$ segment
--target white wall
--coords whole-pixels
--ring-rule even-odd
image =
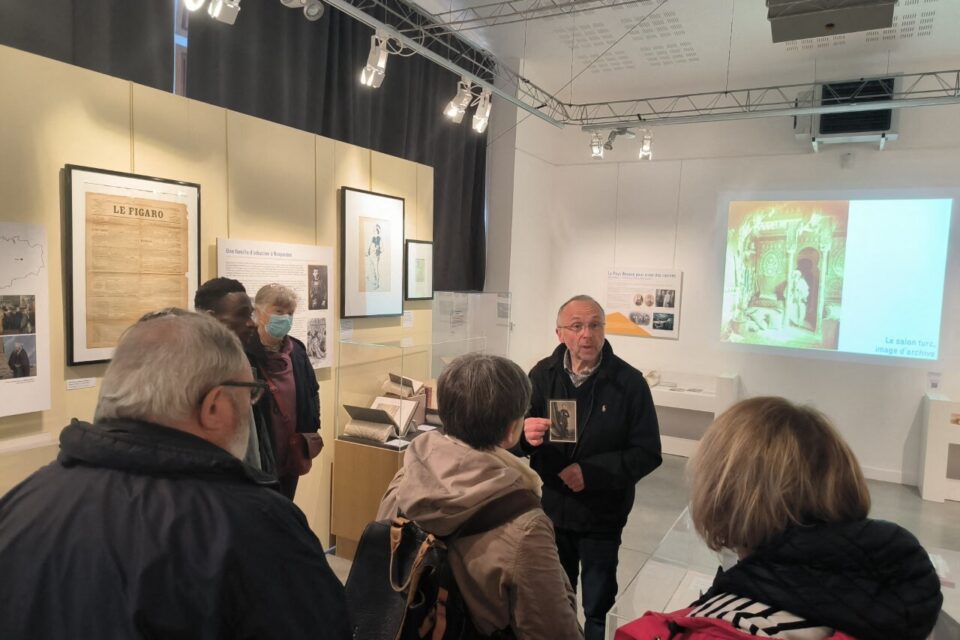
[[[528,367],[555,347],[554,322],[556,307],[572,294],[584,292],[603,299],[606,269],[611,266],[676,267],[684,273],[679,341],[611,337],[615,351],[640,369],[739,374],[745,395],[775,394],[816,405],[834,419],[871,477],[914,484],[918,476],[920,400],[927,386],[927,371],[941,371],[946,392],[960,398],[960,208],[954,214],[945,297],[939,363],[873,362],[745,350],[719,343],[719,320],[726,219],[718,200],[723,192],[790,191],[798,196],[819,191],[867,192],[879,196],[896,189],[945,190],[950,197],[960,198],[960,106],[905,110],[900,115],[901,139],[881,151],[861,145],[829,149],[816,154],[793,138],[790,118],[654,128],[654,162],[636,160],[636,142],[621,140],[602,162],[590,160],[587,134],[569,128],[559,132],[530,118],[518,126],[510,273],[516,329],[511,341],[512,358]],[[852,152],[852,167],[841,169],[840,156]],[[891,303],[905,310],[908,298]]]

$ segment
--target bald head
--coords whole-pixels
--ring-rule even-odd
[[[560,306],[557,316],[557,321],[558,327],[561,323],[561,318],[566,308],[573,303],[584,303],[592,305],[596,310],[597,314],[603,319],[605,319],[605,313],[602,307],[595,299],[588,295],[584,294],[579,294],[569,299]]]

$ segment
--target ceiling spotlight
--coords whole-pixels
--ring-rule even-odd
[[[612,129],[609,133],[606,141],[603,146],[607,150],[612,150],[615,139],[620,136],[630,139],[634,139],[636,135],[632,130],[622,127],[620,128]]]
[[[323,15],[325,11],[324,4],[319,0],[306,0],[303,9],[304,15],[308,21],[315,21],[320,19]]]
[[[371,48],[368,57],[367,63],[361,73],[360,79],[361,85],[377,88],[382,84],[385,75],[385,71],[388,55],[387,45],[388,37],[385,32],[377,31],[371,38]]]
[[[204,4],[206,0],[182,0],[185,8],[189,11],[194,12],[200,9]]]
[[[471,82],[466,78],[462,78],[458,83],[458,87],[456,95],[448,104],[444,111],[444,115],[451,119],[455,123],[461,123],[466,111],[473,99],[473,95],[471,89]]]
[[[483,89],[480,96],[477,108],[473,117],[472,125],[473,129],[479,133],[483,133],[487,127],[491,110],[491,92],[487,89]]]
[[[595,159],[602,159],[604,154],[605,145],[602,136],[599,132],[593,134],[591,141],[591,147],[592,157]]]
[[[233,25],[240,11],[240,0],[211,0],[208,10],[208,14],[213,18],[228,25]]]
[[[641,141],[641,148],[639,154],[639,159],[645,159],[652,160],[652,135],[650,131],[646,129],[641,131],[642,136]]]

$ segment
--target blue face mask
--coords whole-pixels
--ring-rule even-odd
[[[271,315],[265,327],[266,333],[275,339],[281,339],[289,333],[293,325],[292,315]]]

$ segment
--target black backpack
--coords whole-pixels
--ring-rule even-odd
[[[482,635],[476,630],[447,562],[447,549],[455,539],[489,531],[539,506],[541,500],[530,490],[517,490],[492,501],[480,509],[455,532],[444,538],[437,537],[400,514],[391,521],[371,522],[363,531],[346,584],[346,597],[356,640],[471,640],[485,638],[514,638],[510,629],[501,630],[491,636]]]

